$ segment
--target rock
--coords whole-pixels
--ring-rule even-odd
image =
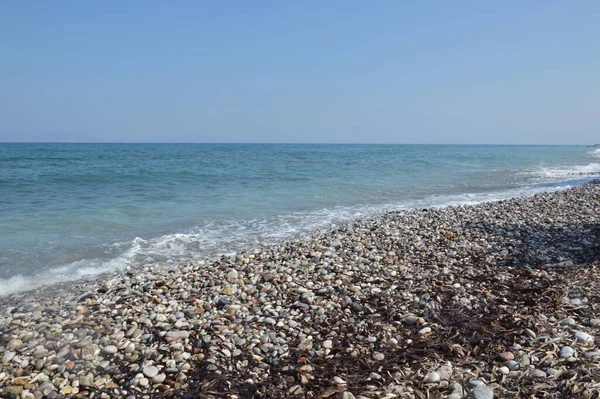
[[[451,384],[448,391],[453,394],[457,394],[461,397],[463,396],[464,392],[464,390],[461,384],[457,382],[455,382]]]
[[[437,372],[433,371],[431,372],[429,372],[425,377],[423,381],[425,383],[436,383],[440,381],[440,376]]]
[[[2,358],[2,363],[7,363],[9,362],[15,357],[16,353],[17,352],[9,351],[5,353]]]
[[[142,387],[145,387],[149,385],[149,380],[146,378],[142,378],[138,381],[138,385]]]
[[[503,366],[498,368],[498,372],[504,375],[508,375],[510,371],[510,370],[507,366]]]
[[[9,350],[13,350],[18,348],[22,346],[23,345],[23,341],[18,339],[13,339],[8,342],[7,347]]]
[[[580,331],[576,331],[575,334],[576,339],[580,342],[592,343],[594,340],[594,338],[590,335],[584,332]]]
[[[189,332],[187,331],[170,331],[165,334],[165,336],[168,338],[179,339],[184,339],[189,338]]]
[[[342,399],[355,399],[355,396],[350,392],[346,391],[342,393],[341,398]]]
[[[474,379],[469,381],[469,385],[472,387],[480,387],[485,385],[485,382],[481,380],[477,379]]]
[[[543,371],[539,369],[535,369],[531,372],[531,376],[532,378],[541,379],[545,379],[547,376],[547,374]]]
[[[375,352],[373,355],[373,359],[377,361],[381,361],[384,360],[384,354],[379,352]]]
[[[475,387],[471,392],[470,395],[472,399],[493,399],[494,397],[492,390],[484,386],[477,386],[479,387]]]
[[[584,357],[590,359],[596,359],[600,358],[600,351],[590,351],[584,353]]]
[[[436,370],[442,380],[448,380],[452,378],[453,372],[454,371],[452,365],[448,361],[448,363],[441,366]]]
[[[571,347],[569,346],[565,346],[560,349],[559,356],[561,358],[567,358],[571,357],[575,354],[575,350]]]
[[[337,376],[336,375],[333,379],[333,382],[336,384],[343,385],[347,384],[347,382],[341,378]]]
[[[73,387],[69,385],[65,385],[60,391],[61,394],[64,395],[69,395],[73,393]]]
[[[159,370],[158,369],[157,367],[153,366],[145,366],[142,371],[145,376],[151,379],[158,375]]]
[[[325,349],[331,349],[333,347],[333,343],[332,340],[325,340],[324,342],[323,340],[322,347]]]
[[[432,331],[430,327],[425,327],[420,330],[419,330],[418,334],[420,335],[424,335],[430,333]]]
[[[299,344],[298,349],[299,350],[304,352],[309,351],[312,349],[313,345],[313,341],[308,339],[306,339]]]
[[[508,351],[507,352],[503,352],[498,355],[498,356],[502,361],[506,362],[515,358],[513,353]]]
[[[94,379],[93,375],[89,374],[85,375],[81,375],[79,378],[79,382],[82,387],[86,387],[91,386],[93,385],[93,381]]]
[[[117,353],[118,349],[116,346],[112,345],[109,345],[102,348],[102,353],[106,355],[113,355]]]
[[[506,365],[508,367],[512,370],[517,369],[519,367],[519,363],[517,361],[511,360],[507,362]]]
[[[572,326],[576,324],[576,321],[572,318],[569,317],[563,320],[562,320],[560,324],[563,326]]]

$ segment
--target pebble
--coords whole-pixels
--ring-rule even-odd
[[[584,353],[584,357],[590,359],[595,359],[600,358],[600,351],[589,351]]]
[[[440,381],[440,376],[437,372],[433,371],[430,371],[425,377],[423,381],[425,383],[436,383]]]
[[[561,348],[559,353],[559,357],[565,359],[563,358],[568,358],[572,357],[575,353],[575,350],[571,347],[569,346],[565,346]]]
[[[343,379],[337,376],[336,375],[333,379],[333,381],[335,384],[344,385],[348,383]]]
[[[89,375],[83,375],[79,377],[79,382],[81,386],[86,387],[92,386],[93,382],[93,376],[88,374]]]
[[[584,332],[580,331],[576,331],[575,334],[577,341],[588,343],[592,343],[594,340],[594,338],[590,335]]]
[[[493,396],[493,391],[488,388],[489,387],[481,386],[477,386],[479,387],[475,387],[471,392],[470,395],[472,399],[493,399],[494,395]]]
[[[433,330],[429,327],[425,327],[421,329],[418,332],[419,335],[424,335],[429,333]]]
[[[323,340],[322,347],[325,349],[331,349],[333,347],[333,343],[332,340],[325,340],[324,342]]]
[[[2,363],[7,363],[9,362],[15,357],[16,353],[17,352],[9,351],[5,353],[2,358]]]
[[[165,336],[168,338],[179,339],[185,339],[189,338],[189,332],[187,331],[168,331]]]
[[[534,369],[533,371],[532,369],[531,376],[532,378],[543,379],[547,377],[547,374],[543,371],[539,369]]]
[[[145,376],[151,379],[158,375],[159,371],[157,367],[153,366],[148,366],[143,368],[143,371],[142,371]]]
[[[501,360],[506,362],[514,359],[515,358],[513,353],[511,352],[503,352],[498,355]]]
[[[108,355],[113,355],[117,353],[118,349],[116,346],[112,345],[109,345],[102,348],[102,353]]]
[[[385,357],[383,353],[379,352],[375,352],[373,355],[373,359],[377,361],[381,361],[384,360]]]

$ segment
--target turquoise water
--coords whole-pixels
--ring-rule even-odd
[[[164,144],[0,144],[0,295],[54,282],[94,275],[106,270],[239,251],[273,243],[337,223],[387,210],[479,202],[581,184],[600,171],[600,150],[582,146],[482,146],[360,145]]]

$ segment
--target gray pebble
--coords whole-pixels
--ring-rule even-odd
[[[488,388],[484,386],[478,386],[473,389],[470,394],[472,399],[493,399],[494,395],[493,396],[493,391]]]

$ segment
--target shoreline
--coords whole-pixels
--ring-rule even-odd
[[[466,397],[474,394],[516,397],[517,393],[545,392],[542,397],[586,397],[600,390],[600,375],[593,371],[600,358],[600,352],[593,340],[600,322],[598,291],[600,287],[600,184],[590,184],[564,190],[473,205],[391,212],[360,220],[310,238],[205,262],[191,262],[173,267],[110,274],[110,279],[72,282],[0,298],[0,348],[4,354],[0,371],[0,392],[9,397],[93,397],[111,398],[196,397],[201,391],[205,397],[372,397]]]

